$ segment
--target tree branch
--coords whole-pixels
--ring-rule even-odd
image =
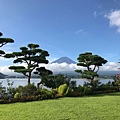
[[[2,43],[0,46],[1,47],[3,46],[8,43],[6,42],[7,43]]]
[[[97,66],[98,70],[97,69],[96,74],[99,70],[99,66]]]
[[[29,76],[25,73],[22,74],[27,77]]]
[[[95,65],[92,71],[94,72],[96,68],[96,65]]]
[[[89,65],[88,67],[88,62],[85,58],[84,61],[86,64],[88,71],[90,70]]]

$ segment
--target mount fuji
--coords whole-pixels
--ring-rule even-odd
[[[60,64],[64,62],[68,64],[76,64],[76,62],[67,57],[62,57],[50,63],[56,63]]]

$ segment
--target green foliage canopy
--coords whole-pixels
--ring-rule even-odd
[[[28,80],[28,84],[30,84],[30,80],[32,71],[37,67],[38,67],[40,63],[44,63],[47,64],[48,62],[48,60],[46,60],[46,57],[49,56],[48,52],[44,50],[40,49],[38,44],[31,44],[33,43],[27,45],[29,46],[26,47],[20,47],[20,52],[15,52],[8,54],[5,55],[6,58],[17,58],[12,62],[15,63],[20,63],[20,64],[24,63],[26,65],[20,66],[10,66],[9,69],[14,70],[14,72],[22,73],[23,75],[27,76]]]
[[[14,43],[14,40],[10,38],[2,38],[1,36],[3,35],[0,31],[0,48],[1,47],[8,43]],[[2,50],[0,50],[0,56],[4,55],[6,53]]]
[[[91,81],[95,78],[93,77],[98,77],[99,75],[98,76],[99,67],[106,63],[108,61],[106,60],[100,56],[96,55],[94,55],[90,52],[85,52],[87,53],[80,54],[78,58],[77,57],[78,62],[77,65],[80,66],[84,67],[87,69],[85,70],[75,70],[76,72],[81,73],[81,77],[83,78],[87,78],[87,80]]]

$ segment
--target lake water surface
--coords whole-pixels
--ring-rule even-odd
[[[2,85],[5,87],[7,87],[7,80],[10,80],[10,82],[14,82],[13,85],[13,87],[18,87],[20,85],[24,86],[27,85],[27,79],[21,78],[11,78],[9,79],[0,79],[0,82],[2,82]],[[71,81],[76,81],[78,87],[78,85],[83,85],[85,81],[86,82],[89,82],[85,79],[80,79],[72,78]],[[105,84],[106,83],[110,81],[113,81],[113,79],[100,79],[100,82]],[[31,81],[32,84],[33,82],[36,86],[37,84],[40,80],[41,79],[37,79],[33,78],[35,79],[32,78]]]

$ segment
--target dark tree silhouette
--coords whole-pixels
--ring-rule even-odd
[[[99,67],[106,63],[108,61],[103,58],[97,55],[94,55],[90,52],[85,52],[87,53],[80,54],[78,58],[77,57],[78,62],[77,65],[80,66],[84,67],[87,69],[85,70],[75,70],[76,72],[81,73],[81,77],[84,78],[85,78],[90,82],[92,82],[94,79],[94,77],[98,77],[99,75],[98,76]]]
[[[30,84],[30,80],[31,76],[32,73],[35,68],[39,67],[40,62],[41,63],[43,63],[47,64],[48,62],[48,60],[46,60],[46,57],[49,56],[48,52],[44,50],[40,49],[38,44],[31,44],[33,43],[27,45],[29,46],[26,47],[20,47],[21,52],[20,50],[20,52],[15,52],[8,54],[5,55],[6,58],[12,58],[10,57],[17,58],[12,62],[15,63],[23,63],[26,65],[18,66],[10,66],[9,69],[14,70],[14,72],[22,73],[24,75],[28,78],[28,84]]]
[[[1,47],[7,44],[8,43],[14,43],[14,40],[10,38],[2,38],[1,36],[2,36],[4,35],[0,32],[0,48]],[[0,50],[0,56],[3,56],[5,53],[3,50]]]
[[[47,84],[47,85],[44,86],[47,86],[48,85],[49,79],[48,81],[49,77],[49,75],[52,75],[53,73],[53,72],[49,70],[44,67],[40,67],[35,69],[37,70],[33,73],[36,74],[40,75],[40,79],[41,79],[39,83],[37,85],[39,89],[39,85],[42,84]]]

